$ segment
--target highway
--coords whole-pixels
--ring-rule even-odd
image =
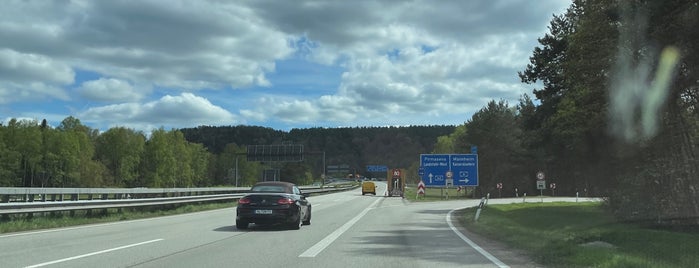
[[[400,198],[386,198],[382,195],[386,187],[385,183],[377,183],[379,196],[362,196],[360,189],[332,194],[308,197],[312,205],[312,224],[297,230],[287,230],[276,227],[261,227],[252,225],[250,230],[240,231],[235,226],[235,208],[231,208],[158,218],[0,235],[0,267],[384,267],[528,267],[534,265],[519,256],[489,243],[477,243],[448,222],[452,210],[478,204],[477,200],[411,203]],[[499,200],[496,202],[513,202],[514,200]]]

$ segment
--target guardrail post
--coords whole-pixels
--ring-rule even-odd
[[[57,195],[56,194],[52,194],[51,197],[51,201],[55,201],[54,202],[56,201],[56,197]]]
[[[29,202],[34,202],[34,198],[35,198],[34,194],[30,194],[29,197],[28,203]]]
[[[2,203],[9,203],[10,197],[10,195],[3,195],[2,198]]]
[[[71,194],[71,201],[78,201],[79,197],[79,195],[77,194]]]
[[[120,193],[119,194],[115,194],[115,199],[120,199],[118,200],[124,199],[125,195],[126,194]],[[122,208],[120,207],[118,208],[117,209],[117,213],[122,213]]]
[[[88,200],[93,200],[93,195],[92,194],[88,194]]]
[[[101,199],[104,200],[108,200],[109,196],[109,194],[102,194]],[[101,214],[103,215],[107,215],[108,213],[108,208],[103,208]]]

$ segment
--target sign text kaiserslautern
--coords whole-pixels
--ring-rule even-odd
[[[421,178],[427,187],[443,187],[446,183],[446,175],[449,170],[453,175],[453,186],[478,186],[478,161],[477,154],[420,154],[420,165],[423,169],[424,173]]]

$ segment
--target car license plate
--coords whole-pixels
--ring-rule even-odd
[[[272,214],[272,210],[255,210],[255,214]]]

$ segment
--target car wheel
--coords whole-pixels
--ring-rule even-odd
[[[294,221],[289,225],[290,229],[296,230],[300,229],[300,228],[302,224],[301,212],[301,208],[299,206],[298,215],[298,216],[296,220]]]
[[[245,221],[240,220],[236,220],[236,228],[239,229],[248,229],[248,227],[249,223]]]
[[[308,212],[307,219],[303,221],[303,225],[311,225],[311,208],[309,205],[308,210]]]
[[[362,195],[365,195],[365,192],[362,192]]]

